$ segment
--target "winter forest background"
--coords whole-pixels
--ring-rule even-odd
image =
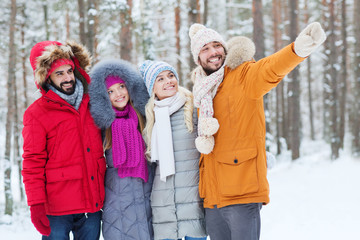
[[[321,47],[286,77],[279,86],[264,97],[267,122],[267,146],[269,151],[278,156],[287,151],[294,164],[301,156],[301,144],[305,141],[323,140],[329,149],[327,159],[335,161],[341,157],[342,150],[347,146],[353,156],[360,157],[360,41],[360,0],[179,0],[60,0],[56,1],[44,0],[0,0],[0,77],[0,136],[1,180],[0,215],[12,215],[15,209],[26,204],[20,172],[21,168],[22,140],[21,133],[23,112],[39,95],[33,80],[33,72],[28,59],[31,48],[35,43],[45,40],[55,40],[59,41],[74,40],[82,43],[88,47],[93,56],[93,63],[106,58],[121,58],[129,61],[136,65],[147,59],[163,60],[175,66],[178,72],[181,85],[191,89],[190,72],[195,66],[190,53],[190,44],[188,34],[189,26],[197,21],[220,32],[226,40],[237,35],[242,35],[252,38],[257,48],[255,60],[270,55],[293,41],[301,30],[310,22],[319,21],[327,33],[327,40]]]

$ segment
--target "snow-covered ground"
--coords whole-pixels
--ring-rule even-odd
[[[341,152],[341,158],[335,161],[330,161],[330,147],[322,141],[302,142],[301,153],[302,157],[295,162],[291,162],[288,152],[278,157],[276,164],[268,173],[268,177],[270,185],[270,204],[264,206],[261,212],[262,220],[261,240],[337,240],[342,239],[347,240],[360,239],[360,159],[353,158],[347,151]],[[24,240],[41,238],[32,225],[29,216],[29,212],[27,206],[17,206],[13,218],[5,218],[3,214],[4,204],[2,183],[0,183],[0,239]],[[0,173],[0,179],[4,179]]]
[[[351,157],[348,152],[341,152],[341,158],[332,162],[329,158],[330,152],[330,147],[322,142],[306,142],[302,148],[302,157],[292,164],[289,160],[278,159],[279,163],[271,170],[268,172],[268,176],[270,187],[270,204],[263,207],[262,213],[262,225],[261,240],[308,240],[347,240],[360,239],[360,188],[358,187],[360,183],[360,159]]]

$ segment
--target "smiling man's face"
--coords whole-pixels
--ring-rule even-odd
[[[221,43],[217,42],[210,42],[202,47],[199,54],[199,62],[202,67],[207,74],[208,75],[218,70],[223,64],[225,60],[225,52],[224,48]]]
[[[62,65],[53,71],[50,75],[50,84],[55,87],[55,88],[61,92],[66,94],[69,95],[73,94],[75,90],[75,80],[74,73],[71,65]]]

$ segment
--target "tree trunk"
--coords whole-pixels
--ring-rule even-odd
[[[67,6],[66,11],[65,17],[66,33],[66,39],[69,40],[70,38],[70,18],[69,9]]]
[[[286,90],[288,86],[288,82],[282,81],[281,82],[277,88],[281,89],[280,101],[283,114],[283,118],[282,119],[283,123],[281,127],[282,129],[282,137],[286,140],[287,150],[291,150],[291,145],[289,129],[290,127],[289,120],[290,116],[289,113],[288,98]],[[290,21],[289,2],[285,1],[281,4],[280,8],[283,15],[282,23],[284,27],[283,31],[286,32],[287,36],[290,36],[290,27],[289,25]],[[288,44],[288,41],[284,39],[281,43],[281,45],[285,45]]]
[[[337,60],[336,43],[335,45],[336,40],[335,31],[336,31],[335,24],[336,19],[335,14],[335,9],[334,4],[335,0],[330,0],[328,4],[329,16],[329,34],[327,40],[330,46],[329,50],[328,61],[328,66],[330,67],[329,71],[327,75],[329,78],[330,85],[330,89],[331,93],[329,97],[330,107],[330,129],[331,151],[331,159],[334,160],[339,157],[339,146],[338,123],[338,116],[337,112],[338,108],[338,101],[337,78],[337,72],[336,68]]]
[[[300,118],[301,120],[300,111],[300,94],[299,71],[299,67],[296,67],[289,75],[290,80],[288,85],[289,117],[289,127],[291,148],[292,156],[292,160],[297,160],[300,156]],[[298,0],[289,0],[290,12],[290,42],[294,42],[298,34],[298,20],[297,16],[298,8]]]
[[[330,70],[329,61],[329,57],[327,53],[328,49],[330,49],[329,40],[328,38],[324,43],[324,47],[325,51],[324,56],[325,56],[323,70],[324,68],[323,77],[323,130],[323,138],[326,142],[330,142],[330,133],[329,128],[330,130],[329,124],[330,106],[328,101],[330,97],[331,92],[330,89],[330,82],[328,73]],[[323,27],[325,31],[325,32],[329,31],[328,6],[327,0],[322,0],[322,17]]]
[[[188,21],[188,26],[191,26],[192,24],[197,22],[198,15],[197,8],[197,1],[189,0],[189,4]],[[189,61],[190,71],[193,70],[196,66],[196,65],[193,60],[191,53],[190,52]],[[189,43],[188,49],[192,49],[190,47],[190,40]]]
[[[22,177],[21,173],[22,169],[22,160],[20,146],[20,134],[21,132],[19,118],[18,99],[17,92],[18,92],[16,83],[14,81],[13,85],[14,95],[14,124],[13,122],[14,129],[14,156],[15,162],[18,166],[19,182],[20,198],[22,202],[25,199],[23,186],[22,181]]]
[[[265,49],[264,30],[263,15],[263,11],[262,0],[253,0],[252,4],[253,26],[253,38],[256,48],[256,52],[254,58],[257,60],[261,59],[265,57]],[[269,138],[269,134],[271,135],[270,129],[270,125],[269,102],[269,96],[267,93],[264,97],[264,105],[266,120],[266,149],[269,150],[269,144],[268,146]]]
[[[94,17],[94,46],[93,51],[94,64],[98,62],[99,61],[98,56],[97,50],[98,44],[99,43],[98,40],[97,36],[99,24],[99,16],[97,13]],[[95,5],[95,9],[98,14],[99,11],[99,0],[93,0]]]
[[[132,11],[132,0],[127,0],[127,5],[126,3],[121,11],[120,9],[120,23],[121,27],[120,36],[120,57],[125,60],[131,62],[132,36],[132,19],[131,15]]]
[[[16,54],[14,38],[15,34],[16,12],[16,0],[11,0],[11,12],[9,30],[9,62],[8,69],[7,92],[8,103],[7,110],[8,108],[6,123],[6,141],[5,145],[4,168],[4,178],[5,200],[5,215],[12,215],[13,211],[13,199],[11,187],[11,161],[10,157],[11,149],[12,125],[14,121],[14,85],[16,82],[15,74],[16,66]]]
[[[179,85],[182,85],[182,79],[183,81],[182,74],[181,53],[180,36],[179,31],[180,33],[181,20],[180,11],[181,13],[180,7],[181,1],[179,0],[177,0],[175,8],[175,32],[176,44],[177,62],[177,70],[179,78],[178,81],[179,81]]]
[[[195,0],[189,0],[188,22],[188,26],[191,26],[192,24],[197,22],[198,18],[198,8],[197,10],[198,4],[198,0],[194,1]],[[194,62],[193,57],[190,51],[189,52],[189,66],[190,70],[188,76],[186,77],[190,79],[190,74],[193,69],[195,69],[196,65]],[[192,80],[191,82],[190,80],[186,86],[186,87],[191,90],[193,86]],[[190,45],[190,41],[189,40],[187,49],[191,49]]]
[[[352,153],[356,156],[360,156],[360,126],[359,122],[360,116],[360,72],[360,40],[359,42],[360,36],[360,1],[354,0],[354,36],[357,41],[355,41],[355,46],[354,53],[358,53],[354,57],[354,90],[353,105],[352,124],[351,122],[352,130]]]
[[[342,150],[344,147],[345,126],[346,112],[347,90],[347,50],[348,46],[347,41],[347,29],[346,31],[347,26],[346,15],[347,11],[346,6],[346,0],[342,0],[341,5],[342,3],[341,12],[341,19],[342,17],[341,24],[342,47],[341,56],[341,75],[340,98],[339,104],[340,114],[339,137],[340,139],[339,146]]]
[[[262,0],[253,0],[252,5],[253,27],[253,38],[256,48],[256,52],[254,58],[257,60],[261,59],[265,57],[265,49],[264,30],[263,15],[263,11]],[[270,119],[269,108],[269,95],[267,94],[263,97],[266,120],[265,118],[266,124],[266,148],[268,151],[270,147],[269,144],[269,136],[271,139],[270,123],[271,117]]]
[[[315,140],[314,119],[313,108],[313,106],[312,89],[311,85],[312,81],[312,74],[311,65],[312,65],[311,61],[311,57],[308,57],[307,62],[307,71],[308,89],[308,101],[309,113],[310,131],[310,136],[311,140]]]
[[[233,30],[234,26],[233,21],[234,23],[234,20],[233,7],[231,7],[232,1],[233,0],[226,0],[226,15],[227,31],[231,32]]]
[[[24,104],[23,109],[26,109],[28,106],[27,85],[26,77],[27,75],[26,66],[27,56],[25,50],[25,29],[27,17],[25,13],[25,10],[26,6],[23,2],[21,9],[22,19],[23,17],[21,24],[21,41],[22,45],[21,52],[22,72],[23,86]]]
[[[253,25],[253,38],[256,48],[256,52],[254,57],[256,61],[257,60],[264,58],[265,54],[264,26],[263,19],[263,13],[262,0],[253,0],[252,5]]]
[[[309,56],[307,60],[307,70],[308,90],[308,102],[309,112],[310,132],[310,136],[312,140],[316,140],[315,139],[314,122],[313,109],[312,88],[311,86],[312,80],[312,76],[311,78],[312,73],[311,64],[311,56]],[[308,23],[309,21],[309,17],[308,0],[306,0],[305,3],[305,22]]]
[[[79,29],[80,41],[84,46],[86,43],[85,24],[85,18],[84,9],[85,11],[84,4],[84,0],[78,0],[78,4],[79,20]]]
[[[202,23],[201,19],[200,4],[200,0],[196,0],[196,4],[197,18],[197,23]]]
[[[47,41],[50,37],[49,23],[48,14],[48,8],[47,4],[48,4],[46,0],[43,0],[42,4],[43,6],[44,17],[44,21],[46,36]]]
[[[204,8],[203,17],[203,21],[204,25],[207,25],[208,17],[209,8],[208,7],[208,0],[204,0]]]
[[[282,127],[283,121],[284,109],[281,109],[281,96],[283,93],[283,80],[276,88],[276,134],[277,150],[277,154],[281,154],[281,148],[282,150],[281,141],[281,136],[283,136],[282,130],[281,125]],[[272,3],[273,28],[274,46],[274,50],[275,52],[279,50],[280,50],[281,44],[280,46],[281,38],[281,33],[279,29],[279,25],[281,21],[280,0],[273,0]]]
[[[141,41],[142,49],[142,53],[145,59],[149,60],[153,60],[156,58],[155,57],[152,51],[153,43],[152,30],[148,23],[151,21],[148,21],[149,16],[148,11],[150,9],[149,2],[144,0],[140,0],[141,28],[141,37],[142,43]]]
[[[95,31],[94,27],[95,27],[94,23],[96,11],[95,10],[95,1],[93,0],[88,0],[87,17],[87,38],[86,45],[92,56],[94,53],[94,45]]]
[[[16,114],[16,118],[15,123],[19,125],[20,127],[20,122],[17,115],[20,111],[21,113],[28,107],[27,84],[26,77],[27,73],[26,68],[26,64],[27,56],[25,52],[25,29],[27,17],[25,13],[25,9],[26,7],[25,3],[22,3],[21,7],[21,11],[22,19],[20,26],[21,32],[21,46],[22,44],[21,51],[22,74],[23,92],[23,109],[18,110],[17,108],[18,106],[17,102],[15,104],[16,110],[15,109]],[[19,152],[14,154],[18,157],[17,161],[18,165],[19,187],[20,195],[20,199],[22,203],[25,199],[24,190],[23,188],[21,171],[22,167],[22,159],[20,155],[20,151],[19,147],[20,143],[20,139],[16,139],[16,137],[19,137],[20,131],[20,130],[17,126],[14,131],[15,131],[15,150]],[[16,88],[15,94],[17,95],[17,90]],[[15,95],[15,100],[17,101],[17,96],[16,97]]]

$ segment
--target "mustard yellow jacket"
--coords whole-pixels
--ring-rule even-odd
[[[261,202],[265,204],[269,203],[269,185],[267,179],[267,172],[265,142],[265,119],[263,103],[263,96],[273,88],[294,68],[305,59],[295,55],[292,43],[276,53],[256,62],[254,60],[242,62],[235,68],[225,67],[224,79],[220,86],[213,100],[214,116],[218,121],[220,126],[218,132],[214,135],[215,141],[215,146],[212,152],[206,155],[202,154],[200,161],[200,178],[199,187],[200,195],[204,200],[204,207],[213,208],[215,204],[219,208],[229,205]],[[235,57],[229,53],[227,57]]]

